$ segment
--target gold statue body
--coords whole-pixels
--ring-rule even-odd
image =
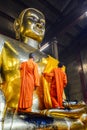
[[[26,43],[28,45],[21,46],[21,44],[17,43],[10,43],[8,40],[6,41],[5,42],[2,48],[3,48],[1,54],[1,63],[3,82],[2,90],[3,90],[6,97],[6,99],[8,107],[17,107],[19,95],[20,87],[20,63],[24,61],[28,60],[28,56],[30,52],[35,51],[38,47],[44,36],[45,30],[45,19],[43,14],[37,10],[31,8],[26,10],[25,10],[22,12],[17,20],[15,20],[14,26],[16,33],[16,37],[22,42]],[[28,47],[30,45],[33,47]],[[26,54],[26,55],[24,54],[25,52]]]
[[[27,61],[29,57],[28,56],[30,52],[36,53],[35,54],[35,60],[38,61],[40,60],[40,58],[42,59],[40,63],[39,61],[38,63],[40,75],[42,73],[45,68],[45,71],[50,72],[52,68],[56,66],[58,62],[57,60],[49,56],[48,58],[42,58],[43,56],[43,54],[39,51],[38,50],[39,46],[43,39],[45,34],[45,18],[43,14],[39,11],[35,9],[31,8],[24,10],[15,21],[14,23],[14,27],[16,34],[16,38],[21,42],[14,42],[16,41],[10,42],[9,40],[5,41],[1,54],[1,62],[2,70],[3,84],[2,89],[5,95],[7,103],[7,106],[10,107],[17,108],[19,96],[20,90],[20,63],[24,61]],[[44,83],[41,83],[40,87],[35,91],[34,92],[34,97],[32,109],[35,110],[43,109],[44,104],[43,106],[44,98],[45,96],[47,101],[46,101],[48,105],[47,108],[51,107],[51,100],[49,94],[49,89],[48,92],[43,88],[45,87],[41,85]],[[44,96],[43,98],[43,93],[45,93]],[[47,93],[48,95],[48,100],[47,97]],[[48,61],[49,59],[49,63],[48,65]],[[46,67],[47,64],[47,68],[44,67]],[[51,62],[51,66],[50,64]]]

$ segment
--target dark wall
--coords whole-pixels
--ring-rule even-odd
[[[77,53],[72,53],[72,55],[69,55],[67,59],[66,57],[67,67],[68,84],[66,89],[67,95],[69,97],[66,97],[70,100],[79,100],[77,101],[85,100],[83,101],[87,102],[87,46],[85,43],[84,47],[81,48],[81,46],[78,50]]]

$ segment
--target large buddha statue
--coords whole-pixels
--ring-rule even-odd
[[[0,103],[0,115],[0,128],[7,130],[10,129],[10,130],[15,129],[19,129],[23,128],[24,130],[29,129],[33,130],[34,129],[39,129],[43,130],[44,129],[48,130],[52,129],[52,130],[56,129],[69,130],[75,130],[79,129],[82,130],[86,130],[87,128],[87,108],[86,104],[82,102],[80,103],[75,103],[65,102],[64,107],[65,105],[65,109],[53,109],[50,97],[49,90],[50,86],[41,74],[42,72],[49,73],[53,68],[57,66],[58,62],[59,61],[52,57],[42,53],[38,50],[43,39],[45,34],[45,18],[43,14],[39,11],[35,9],[31,8],[28,8],[23,11],[15,21],[14,23],[14,27],[16,34],[16,38],[19,40],[15,40],[2,35],[0,35],[1,40],[0,43],[0,95],[1,98]],[[18,103],[20,92],[20,64],[25,61],[29,60],[29,53],[30,53],[33,52],[35,60],[36,63],[37,61],[40,77],[40,86],[35,90],[34,91],[33,101],[32,112],[30,113],[15,113],[15,109],[18,107]],[[2,123],[2,128],[1,126]]]
[[[39,75],[40,73],[40,76],[43,71],[47,72],[51,71],[51,69],[57,65],[58,61],[50,56],[49,56],[46,58],[45,59],[46,55],[42,53],[38,50],[43,39],[45,34],[45,16],[41,12],[37,10],[32,8],[27,8],[29,9],[25,9],[14,22],[14,29],[16,33],[16,39],[18,39],[18,42],[17,40],[13,40],[5,39],[4,44],[2,45],[0,65],[1,67],[1,74],[3,83],[2,87],[2,91],[3,91],[6,98],[7,107],[13,108],[17,108],[18,104],[19,97],[20,93],[20,64],[23,62],[28,60],[29,58],[29,53],[33,52],[35,61],[36,62],[38,63]],[[44,106],[48,108],[50,107],[51,109],[51,102],[49,94],[49,89],[46,88],[47,84],[45,80],[45,86],[43,86],[43,78],[42,78],[40,87],[37,88],[34,92],[33,102],[32,111],[36,111],[44,108]],[[46,66],[47,64],[47,68]],[[43,96],[44,94],[44,98]],[[45,101],[45,105],[44,103]]]

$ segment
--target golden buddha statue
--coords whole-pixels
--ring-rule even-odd
[[[8,39],[6,40],[5,41],[2,47],[1,56],[1,60],[0,62],[2,70],[2,81],[3,79],[2,91],[4,92],[6,99],[7,105],[8,107],[17,108],[20,90],[20,64],[23,62],[28,60],[29,58],[29,53],[33,52],[34,54],[35,61],[38,62],[39,69],[40,75],[44,69],[48,71],[48,72],[54,67],[57,65],[58,61],[50,56],[47,57],[49,58],[45,58],[43,54],[38,50],[41,42],[42,42],[43,39],[45,34],[45,16],[41,12],[37,10],[32,8],[27,8],[29,9],[25,9],[14,22],[14,29],[16,33],[16,39],[20,40],[19,41],[13,40],[9,41]],[[47,92],[44,87],[44,85],[42,88],[42,84],[41,82],[41,86],[37,88],[34,92],[33,102],[32,109],[36,111],[38,109],[43,109],[43,106],[45,105],[42,105],[44,101],[43,96],[47,98]],[[51,100],[48,96],[49,101],[46,101],[48,105],[50,103],[51,105]],[[48,91],[48,95],[49,95],[49,89]],[[47,68],[45,68],[46,66],[47,64]],[[42,94],[46,92],[46,94]],[[40,62],[37,61],[41,60],[40,61]],[[51,66],[50,64],[51,62]]]
[[[82,104],[77,104],[73,105],[68,103],[65,104],[65,107],[71,108],[70,109],[63,110],[65,109],[48,109],[52,107],[51,101],[49,93],[49,89],[50,83],[49,85],[41,74],[43,71],[49,73],[53,68],[57,66],[58,62],[59,61],[53,58],[54,57],[48,56],[47,58],[38,50],[39,46],[42,41],[44,37],[45,31],[45,18],[43,14],[39,11],[35,9],[31,8],[28,8],[23,11],[15,21],[14,24],[14,28],[16,33],[16,37],[19,41],[0,35],[4,40],[1,41],[0,48],[0,66],[1,70],[0,77],[0,88],[4,93],[6,100],[6,106],[5,108],[4,104],[2,108],[5,111],[6,108],[17,108],[19,98],[20,90],[20,63],[29,59],[29,53],[33,52],[35,56],[35,61],[38,62],[39,70],[39,72],[41,76],[41,86],[37,88],[34,92],[33,102],[32,111],[36,111],[40,110],[39,112],[40,116],[39,118],[43,115],[54,118],[53,123],[53,124],[45,126],[43,125],[47,129],[56,129],[69,130],[73,130],[77,129],[86,130],[87,128],[87,108],[86,104],[80,103]],[[9,124],[9,126],[13,125],[19,127],[21,127],[21,125],[17,124],[17,121],[13,122],[16,118],[11,118],[13,119],[12,124]],[[20,118],[17,114],[17,119]],[[19,122],[23,123],[22,121],[23,119]],[[41,60],[41,61],[38,60],[42,59]],[[24,122],[26,122],[25,119]],[[44,128],[39,128],[42,129]]]

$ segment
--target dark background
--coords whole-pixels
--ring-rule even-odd
[[[42,46],[47,42],[49,42],[51,44],[55,37],[57,41],[58,53],[62,60],[63,59],[65,58],[69,55],[73,53],[77,53],[77,50],[82,49],[83,46],[86,46],[87,36],[87,17],[85,12],[87,11],[87,0],[5,0],[0,0],[0,34],[3,34],[7,36],[11,37],[15,39],[15,33],[13,27],[14,20],[18,17],[21,11],[27,8],[35,8],[39,10],[45,15],[46,19],[46,30],[45,37],[41,45]],[[49,46],[49,49],[45,50],[45,52],[49,54],[52,52],[50,52],[51,50]]]

